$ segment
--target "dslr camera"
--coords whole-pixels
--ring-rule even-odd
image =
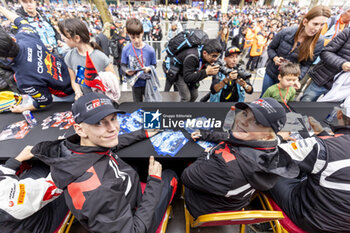
[[[219,72],[220,72],[226,76],[227,75],[233,71],[235,71],[236,70],[238,74],[238,78],[242,78],[244,80],[248,79],[252,76],[251,73],[247,72],[242,66],[241,68],[241,64],[237,64],[234,68],[229,68],[223,63],[219,60],[213,65],[219,65],[220,67]]]

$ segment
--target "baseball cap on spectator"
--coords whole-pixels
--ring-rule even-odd
[[[82,96],[72,104],[72,112],[74,119],[77,124],[84,122],[88,124],[97,124],[101,120],[107,116],[113,113],[125,113],[125,111],[116,108],[113,104],[111,99],[105,95],[101,93],[92,92]]]
[[[344,102],[340,105],[342,112],[344,115],[350,118],[350,96],[346,98]]]
[[[249,108],[253,113],[255,118],[258,123],[264,126],[271,127],[274,131],[276,133],[280,131],[284,126],[286,122],[286,113],[284,107],[276,100],[272,98],[261,98],[249,103],[240,102],[236,104],[236,108],[244,110],[244,109]]]
[[[93,28],[96,30],[102,31],[101,30],[103,29],[99,26],[97,25]]]
[[[225,57],[230,56],[230,55],[235,53],[240,54],[241,52],[242,51],[238,48],[234,46],[232,47],[231,47],[227,49],[226,49],[225,53]]]

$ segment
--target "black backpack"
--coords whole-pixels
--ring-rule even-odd
[[[111,54],[112,55],[114,59],[118,59],[120,55],[119,53],[118,42],[117,38],[112,38],[109,42],[109,46]]]
[[[113,36],[109,41],[110,54],[113,56],[113,62],[116,66],[121,58],[121,53],[123,48],[126,44],[127,42],[125,38],[118,36]]]
[[[191,48],[199,46],[205,44],[209,39],[208,35],[203,31],[199,29],[189,29],[181,32],[174,37],[166,44],[165,49],[165,50],[169,56],[174,56],[180,52],[188,48]]]
[[[178,74],[181,68],[182,63],[176,58],[176,55],[188,48],[198,48],[199,54],[203,46],[209,39],[208,35],[203,31],[199,29],[188,29],[181,32],[171,39],[165,46],[165,50],[167,54],[163,62],[162,67],[165,74],[166,78],[170,83],[174,83],[177,80]]]

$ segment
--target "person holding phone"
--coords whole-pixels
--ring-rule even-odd
[[[289,27],[284,29],[277,34],[269,45],[268,50],[269,61],[267,65],[262,88],[262,95],[267,89],[267,88],[278,82],[279,67],[288,61],[300,64],[301,73],[298,79],[302,79],[316,58],[320,55],[324,42],[323,38],[320,38],[320,34],[323,26],[331,15],[331,12],[329,8],[325,6],[316,6],[309,11],[303,18],[298,27]]]

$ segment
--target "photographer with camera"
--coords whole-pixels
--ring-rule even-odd
[[[222,48],[219,41],[216,39],[211,39],[206,42],[201,50],[199,50],[196,48],[190,48],[185,50],[180,53],[176,57],[182,64],[181,70],[179,72],[178,78],[175,84],[179,90],[179,94],[181,98],[181,102],[193,102],[197,99],[198,95],[199,82],[209,76],[215,76],[219,72],[220,66],[215,64],[219,58],[222,51]]]
[[[241,52],[239,48],[235,47],[230,47],[225,52],[225,59],[224,57],[225,64],[220,66],[219,73],[215,77],[212,82],[210,90],[211,90],[210,97],[210,102],[243,102],[245,97],[245,93],[251,94],[253,91],[253,87],[248,81],[252,74],[246,72],[244,69],[236,65],[238,61],[238,57]]]

